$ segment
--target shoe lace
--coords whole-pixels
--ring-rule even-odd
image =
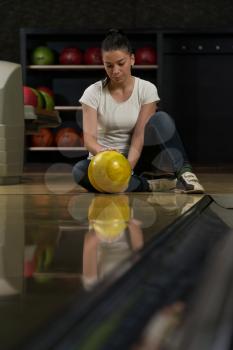
[[[184,174],[183,177],[183,179],[189,181],[193,182],[198,183],[198,181],[197,177],[193,174]]]

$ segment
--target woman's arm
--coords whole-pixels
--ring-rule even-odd
[[[133,170],[141,154],[142,149],[144,144],[144,133],[145,127],[151,116],[155,113],[156,109],[156,102],[152,102],[154,103],[149,103],[142,106],[134,129],[132,137],[128,155],[128,159],[132,168]]]
[[[97,111],[93,108],[85,104],[82,104],[83,118],[83,127],[84,145],[87,149],[90,152],[94,155],[103,150],[103,146],[100,145],[97,141]]]

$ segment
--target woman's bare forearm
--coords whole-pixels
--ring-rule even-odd
[[[144,131],[141,131],[139,135],[139,133],[134,133],[132,137],[131,143],[128,155],[128,159],[132,169],[135,167],[141,154],[144,143]]]

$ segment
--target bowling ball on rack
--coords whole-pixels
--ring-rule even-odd
[[[41,91],[41,89],[37,89],[38,92],[43,96],[44,104],[44,108],[48,111],[53,111],[54,109],[55,103],[54,98],[53,96],[42,89]]]
[[[38,47],[37,47],[33,50],[31,58],[33,64],[36,65],[50,65],[54,64],[55,59],[55,55],[53,51],[53,50],[46,46],[40,46]]]
[[[54,93],[52,89],[46,86],[39,86],[35,89],[38,91],[47,93],[49,95],[54,98]]]
[[[59,147],[79,147],[83,146],[83,139],[81,134],[73,127],[61,127],[61,128],[57,130],[55,137],[55,144]]]
[[[30,136],[30,146],[35,147],[49,147],[53,145],[54,137],[52,131],[48,128],[40,128],[38,133]]]
[[[123,192],[127,189],[128,185],[131,175],[131,168],[129,163],[125,156],[118,152],[113,150],[106,150],[97,154],[92,158],[88,168],[88,176],[92,186],[100,192],[112,193],[116,193]]]
[[[142,65],[149,65],[156,64],[157,62],[157,55],[155,49],[151,47],[140,47],[142,48],[138,48],[135,53],[135,64]]]
[[[64,48],[61,52],[59,58],[59,60],[60,64],[65,65],[77,65],[81,64],[83,59],[83,53],[79,50],[81,49],[69,47],[71,48]]]
[[[102,63],[102,56],[101,49],[98,47],[91,47],[87,49],[84,54],[84,63],[88,65],[101,65]]]
[[[41,92],[33,88],[31,88],[34,93],[37,97],[37,103],[36,107],[39,109],[41,109],[45,108],[45,101]]]
[[[36,93],[35,92],[32,88],[27,86],[23,86],[23,93],[24,101],[24,105],[30,105],[34,107],[37,107],[38,102],[38,98]]]

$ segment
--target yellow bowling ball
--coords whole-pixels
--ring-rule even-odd
[[[123,192],[127,189],[128,185],[131,175],[131,168],[129,163],[125,156],[120,153],[116,151],[108,151],[108,150],[99,153],[93,157],[89,165],[88,172],[88,176],[92,186],[100,192],[114,193]]]
[[[129,200],[127,196],[123,195],[115,196],[101,195],[97,195],[93,200],[89,208],[88,213],[88,218],[97,235],[102,241],[109,242],[115,241],[119,238],[126,228],[131,214],[129,204]]]

